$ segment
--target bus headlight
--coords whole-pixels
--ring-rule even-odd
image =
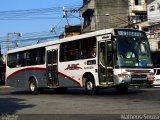
[[[118,78],[129,79],[130,79],[130,75],[126,74],[118,74],[118,76],[117,74]]]

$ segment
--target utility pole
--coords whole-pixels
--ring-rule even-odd
[[[7,33],[6,36],[6,51],[9,51],[9,33]]]
[[[14,34],[15,36],[15,33],[18,37],[21,36],[22,36],[22,34],[18,32],[14,32],[12,33],[7,33],[6,36],[6,51],[9,51],[9,36],[10,34]]]
[[[68,18],[67,14],[67,10],[66,12],[64,5],[63,8],[63,17],[67,19],[66,20],[69,27],[69,22],[67,16]]]

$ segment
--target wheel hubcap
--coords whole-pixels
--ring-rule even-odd
[[[88,90],[92,90],[93,88],[93,83],[89,81],[87,84],[87,88]]]
[[[34,83],[31,83],[30,86],[31,91],[34,91],[35,90],[35,86]]]

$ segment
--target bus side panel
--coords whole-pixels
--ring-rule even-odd
[[[26,88],[27,86],[27,80],[26,76],[25,71],[19,71],[21,70],[17,71],[13,73],[9,76],[7,78],[7,85],[11,86],[12,87],[21,87]]]
[[[26,69],[22,69],[13,73],[9,76],[7,78],[7,85],[14,87],[28,88],[28,80],[32,77],[36,80],[38,87],[47,87],[46,79],[45,74],[46,74],[46,70],[42,68],[41,69],[39,68],[24,68]]]
[[[98,67],[97,68],[97,64],[89,65],[85,64],[84,66],[84,63],[88,63],[86,62],[91,60],[76,60],[78,61],[73,61],[60,63],[58,64],[59,68],[58,76],[59,82],[59,86],[70,87],[82,87],[84,85],[82,79],[83,75],[86,73],[90,73],[90,75],[92,74],[95,80],[96,87],[98,85],[99,85],[98,77],[98,73],[94,71],[97,71]]]
[[[36,80],[38,87],[47,87],[46,76],[46,69],[42,70],[39,70],[35,68],[37,70],[32,70],[26,71],[27,81],[32,77]]]
[[[7,86],[16,87],[17,87],[17,80],[14,79],[16,78],[7,78],[6,83]]]
[[[58,74],[59,86],[66,87],[81,87],[81,80],[82,76],[81,78],[82,74],[81,63],[78,61],[70,61],[68,62],[59,63],[58,66]],[[76,66],[80,68],[77,68],[76,69],[75,65],[78,65]]]
[[[60,72],[58,73],[59,85],[59,86],[66,87],[80,87],[80,83],[75,80],[75,79]]]

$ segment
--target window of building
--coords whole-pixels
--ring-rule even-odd
[[[141,5],[141,0],[135,0],[135,5]]]
[[[84,18],[84,25],[83,26],[85,27],[90,26],[91,22],[93,21],[94,17],[93,12],[94,14],[94,10],[89,10],[91,9],[87,10],[87,11],[83,13],[82,17]]]
[[[145,14],[137,14],[139,13],[135,14],[136,15],[132,16],[132,20],[134,24],[135,23],[142,22],[147,20],[147,15]]]
[[[91,1],[89,0],[83,0],[83,4],[86,4]]]
[[[154,6],[150,6],[149,9],[150,12],[155,11],[155,6],[153,5]]]

